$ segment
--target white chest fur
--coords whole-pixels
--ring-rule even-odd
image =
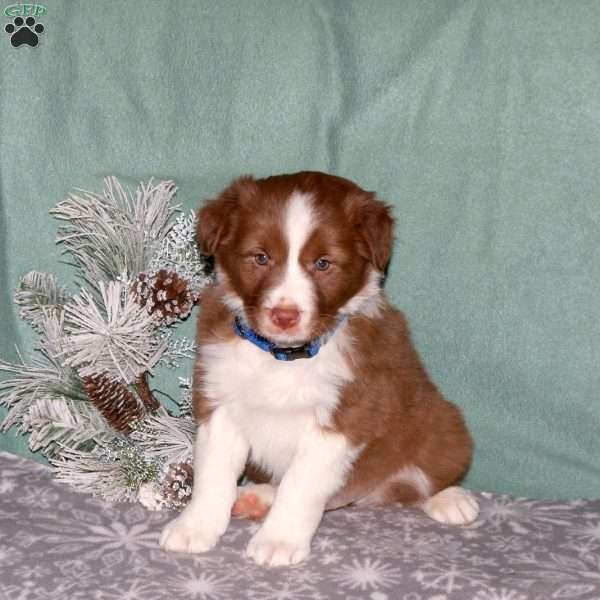
[[[350,342],[346,329],[343,325],[314,358],[286,362],[278,361],[268,353],[258,348],[249,342],[238,338],[226,343],[203,345],[200,350],[200,356],[204,369],[204,392],[209,399],[220,406],[227,406],[228,412],[249,443],[253,460],[271,473],[277,481],[286,470],[297,447],[298,441],[307,428],[329,424],[331,415],[337,404],[341,387],[352,379],[353,375],[344,356],[344,351]]]

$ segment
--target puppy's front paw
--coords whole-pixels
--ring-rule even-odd
[[[423,510],[433,519],[442,523],[457,525],[463,525],[471,523],[477,518],[479,511],[478,503],[474,496],[466,490],[457,486],[453,486],[445,489],[426,500],[423,506]]]
[[[223,532],[218,529],[205,518],[201,517],[196,517],[183,513],[165,526],[161,534],[160,541],[160,546],[165,550],[174,552],[197,553],[207,552],[214,547]]]
[[[301,542],[285,538],[285,536],[276,536],[266,533],[261,529],[253,536],[248,545],[246,552],[247,556],[251,557],[255,562],[261,565],[276,566],[283,566],[295,564],[300,562],[307,558],[310,552],[310,541],[305,542]]]

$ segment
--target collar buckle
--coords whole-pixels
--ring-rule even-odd
[[[270,353],[279,360],[289,361],[311,358],[312,355],[309,351],[309,345],[306,344],[298,347],[274,347],[270,349]]]

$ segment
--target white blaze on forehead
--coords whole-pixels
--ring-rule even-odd
[[[300,254],[315,226],[315,216],[310,195],[296,191],[289,199],[284,219],[284,233],[288,247],[288,253],[283,277],[268,295],[266,304],[271,307],[283,304],[295,304],[303,314],[301,324],[307,324],[314,311],[314,291],[313,284],[310,278],[304,271],[300,263]]]

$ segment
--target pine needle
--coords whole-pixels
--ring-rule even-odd
[[[113,380],[120,380],[126,383],[133,383],[143,372],[151,371],[168,345],[168,338],[160,339],[155,334],[155,326],[152,316],[136,303],[132,296],[123,292],[124,285],[120,282],[98,282],[98,288],[102,299],[97,303],[88,290],[83,289],[65,308],[67,319],[65,330],[68,335],[67,345],[60,355],[64,357],[64,364],[76,368],[81,377],[102,373]]]
[[[20,312],[21,318],[29,322],[38,331],[45,319],[45,313],[52,312],[60,313],[65,303],[69,301],[71,295],[66,288],[59,285],[55,276],[51,274],[32,271],[20,278],[14,296],[15,303],[21,307]]]
[[[196,427],[192,419],[187,417],[175,417],[168,414],[165,410],[161,409],[154,415],[149,415],[135,427],[129,437],[143,452],[145,456],[164,461],[166,464],[184,462],[192,456],[194,439]]]
[[[105,181],[105,187],[101,194],[79,189],[49,212],[67,224],[59,228],[57,242],[62,244],[65,252],[70,254],[81,271],[83,279],[93,288],[97,288],[99,282],[119,280],[129,281],[142,272],[147,271],[153,258],[170,228],[169,219],[179,208],[170,204],[177,188],[172,181],[140,183],[135,192],[124,188],[116,177],[107,177]]]

